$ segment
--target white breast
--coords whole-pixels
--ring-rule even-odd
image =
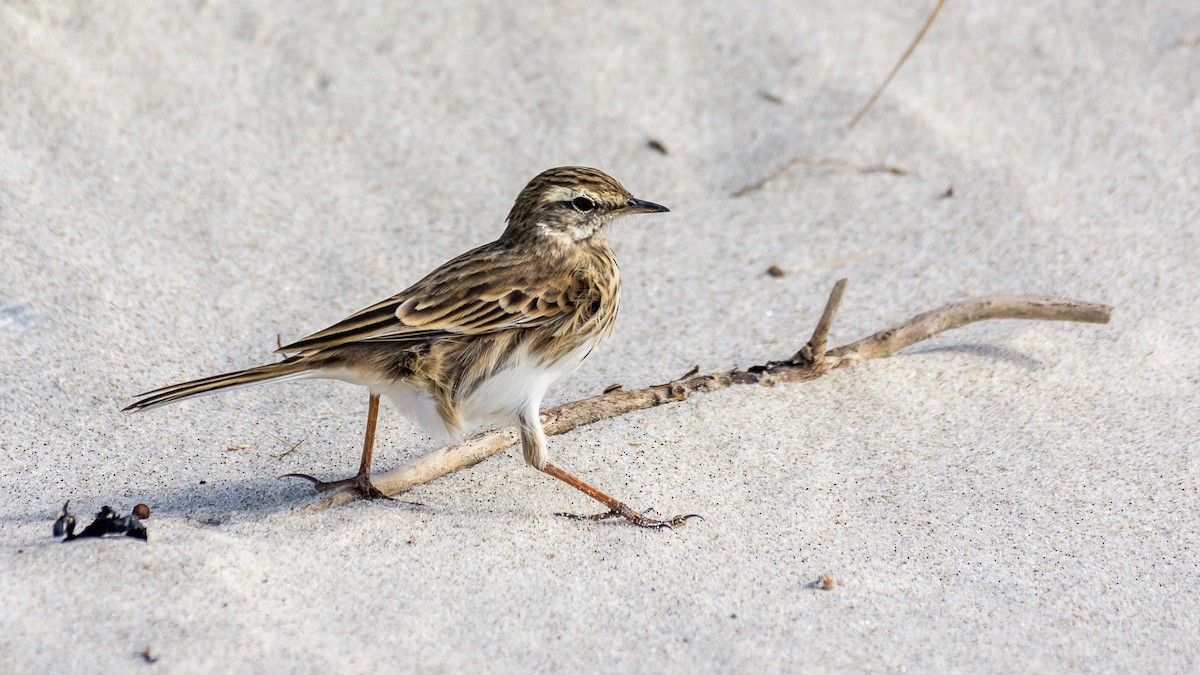
[[[524,347],[510,358],[506,366],[479,384],[460,404],[461,413],[468,424],[489,420],[512,423],[522,411],[536,412],[540,407],[546,391],[552,386],[570,376],[580,365],[599,340],[584,343],[555,362],[540,362],[530,356]]]
[[[481,382],[458,405],[465,428],[451,428],[442,420],[433,397],[421,389],[399,382],[365,378],[362,373],[345,369],[333,369],[322,371],[319,376],[359,384],[388,397],[405,416],[418,423],[425,432],[438,441],[458,437],[470,427],[483,422],[513,423],[522,412],[537,414],[547,390],[573,373],[600,339],[585,343],[555,362],[546,362],[531,358],[524,346],[509,359],[505,367]]]
[[[436,402],[432,396],[417,387],[379,377],[373,378],[361,371],[339,368],[320,371],[319,377],[338,380],[367,387],[373,392],[386,396],[405,416],[414,421],[428,434],[436,440],[443,440],[456,436],[461,430],[449,429],[439,415]]]

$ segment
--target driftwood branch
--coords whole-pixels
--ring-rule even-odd
[[[715,391],[734,385],[751,384],[767,385],[812,380],[832,370],[888,355],[948,330],[981,320],[1012,319],[1109,323],[1112,307],[1049,296],[996,296],[952,304],[915,316],[900,324],[844,346],[827,349],[827,337],[847,283],[844,278],[836,283],[810,341],[791,358],[745,369],[693,376],[692,372],[679,380],[635,390],[617,390],[542,411],[542,419],[547,435],[557,435],[594,422],[661,405],[686,400],[690,394]],[[424,483],[474,465],[520,442],[514,428],[505,428],[478,434],[420,457],[396,469],[371,477],[375,486],[387,495],[396,495]],[[331,494],[299,509],[299,513],[309,513],[358,499],[354,490]]]

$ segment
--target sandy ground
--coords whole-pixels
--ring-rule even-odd
[[[851,133],[845,125],[911,40],[932,2],[763,3],[739,12],[723,3],[556,3],[500,11],[485,4],[188,1],[144,3],[0,3],[0,671],[141,672],[146,647],[164,672],[559,671],[1195,671],[1200,665],[1200,311],[1200,11],[1192,0],[1139,3],[951,3],[875,110]],[[992,293],[1052,293],[1115,305],[1111,326],[1014,322],[979,324],[814,383],[730,390],[584,428],[551,441],[554,461],[641,508],[704,514],[706,521],[669,533],[565,521],[552,513],[595,509],[582,495],[524,466],[515,450],[408,493],[422,505],[358,503],[307,516],[293,512],[313,499],[303,483],[276,479],[289,471],[344,477],[356,466],[367,394],[342,383],[300,383],[245,390],[131,417],[118,410],[144,389],[272,360],[277,335],[292,340],[405,287],[441,261],[498,235],[514,194],[537,172],[562,163],[598,166],[673,213],[619,222],[612,235],[626,283],[616,334],[548,402],[570,401],[617,382],[633,386],[790,355],[806,337],[835,278],[852,279],[832,340],[844,343],[941,303]],[[148,544],[128,539],[58,543],[49,530],[64,499],[87,521],[100,506],[151,505]],[[411,423],[384,407],[377,465],[385,470],[435,447]],[[904,169],[904,176],[798,162],[756,191],[732,195],[798,157]],[[811,586],[825,572],[839,582],[828,592]]]

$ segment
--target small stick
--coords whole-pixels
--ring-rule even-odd
[[[828,333],[831,327],[835,315],[839,307],[849,279],[843,278],[836,282],[812,336],[806,346],[790,359],[797,363],[807,363],[819,369],[824,363],[826,354]]]
[[[560,435],[581,426],[636,411],[684,400],[692,393],[715,391],[739,384],[770,384],[814,380],[827,372],[891,354],[950,329],[981,320],[1014,319],[1109,323],[1112,309],[1105,305],[1047,296],[996,296],[956,303],[915,316],[895,326],[848,345],[826,350],[824,345],[847,283],[845,279],[836,282],[809,344],[792,358],[749,368],[694,376],[637,390],[618,390],[544,410],[541,416],[547,435]],[[450,473],[470,467],[520,442],[516,429],[509,427],[481,433],[424,455],[371,480],[385,494],[392,496]],[[298,509],[296,513],[311,513],[359,499],[354,490],[329,494]]]
[[[853,129],[860,120],[873,106],[877,100],[921,41],[947,0],[939,0],[916,37],[885,79],[865,105],[861,108],[848,125],[848,129]]]

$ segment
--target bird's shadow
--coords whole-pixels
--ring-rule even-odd
[[[104,494],[63,494],[56,507],[28,511],[10,516],[7,521],[16,524],[45,523],[48,532],[57,514],[54,509],[70,498],[70,509],[81,523],[88,524],[104,504],[110,506],[120,515],[128,515],[138,501],[150,505],[152,514],[146,525],[152,531],[155,517],[181,518],[203,526],[218,527],[229,523],[261,520],[270,516],[299,509],[321,498],[305,480],[269,476],[240,479],[225,479],[169,486],[139,492],[133,497],[115,496],[115,492]],[[392,501],[379,500],[372,502],[386,507],[415,508],[414,503],[401,496]]]

